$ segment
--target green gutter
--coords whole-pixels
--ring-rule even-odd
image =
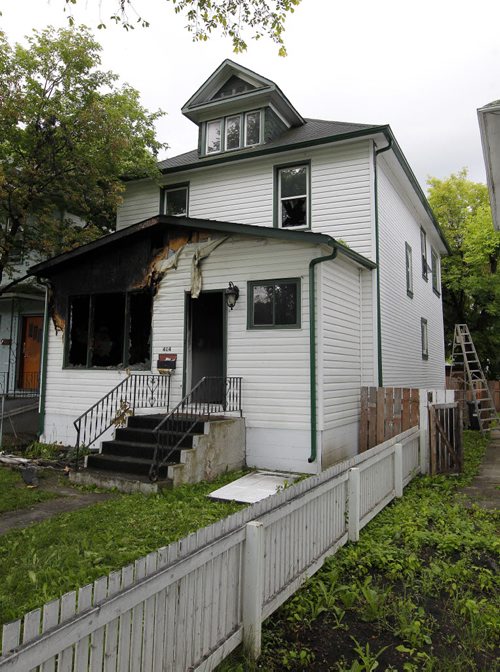
[[[42,353],[42,358],[40,374],[40,385],[39,408],[39,421],[38,434],[40,438],[44,431],[45,409],[46,381],[48,346],[48,338],[50,318],[49,314],[48,287],[45,285],[45,297],[44,320],[43,342]]]
[[[316,318],[315,295],[315,282],[314,269],[317,264],[330,260],[336,259],[338,249],[336,241],[332,238],[328,236],[330,239],[329,243],[333,249],[331,254],[314,258],[309,262],[309,309],[310,331],[310,417],[311,453],[308,462],[314,462],[317,458],[317,408],[316,385]]]
[[[377,167],[377,156],[382,153],[392,148],[392,140],[388,137],[388,145],[378,150],[374,150],[374,199],[375,221],[375,236],[376,252],[377,274],[376,295],[377,293],[377,349],[378,371],[378,387],[383,387],[382,345],[381,322],[381,306],[380,283],[380,264],[379,229],[378,206],[378,190]]]

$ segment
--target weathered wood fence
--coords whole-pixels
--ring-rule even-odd
[[[456,400],[461,404],[464,426],[469,426],[469,417],[467,403],[473,401],[472,391],[466,388],[465,382],[463,376],[455,375],[446,377],[446,388],[457,392]],[[487,380],[488,387],[496,409],[497,413],[500,413],[500,381],[496,380]],[[476,389],[476,393],[479,399],[483,396],[483,391],[478,382]]]
[[[370,387],[362,387],[361,392],[361,406],[359,444],[359,451],[363,452],[419,424],[420,410],[420,390],[415,388],[384,387],[380,388]]]
[[[56,672],[180,672],[213,670],[241,641],[254,658],[260,653],[261,623],[298,589],[305,579],[320,568],[324,560],[349,540],[356,541],[362,528],[395,497],[401,497],[405,486],[426,462],[427,456],[421,453],[420,429],[413,428],[353,458],[294,485],[271,497],[143,558],[128,566],[27,614],[24,618],[4,626],[0,672]]]
[[[430,404],[429,409],[429,444],[430,474],[457,473],[463,469],[463,432],[462,409],[458,402],[441,404]]]

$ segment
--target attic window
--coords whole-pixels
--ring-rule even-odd
[[[255,110],[243,114],[233,115],[206,123],[206,145],[205,149],[207,154],[218,153],[222,151],[230,151],[259,144],[261,141],[261,110]]]
[[[149,291],[109,293],[72,297],[69,300],[69,314],[66,349],[66,366],[91,368],[96,367],[123,368],[129,366],[142,369],[150,367],[150,347],[152,304],[152,297]]]
[[[212,98],[212,100],[221,99],[227,97],[236,95],[244,93],[255,89],[255,86],[252,85],[238,77],[232,75],[228,80],[217,92]]]

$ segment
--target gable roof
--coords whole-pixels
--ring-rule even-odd
[[[370,269],[376,268],[376,264],[367,258],[338,242],[328,235],[306,231],[295,231],[271,227],[251,225],[186,217],[177,217],[165,215],[158,215],[104,236],[96,240],[33,266],[29,269],[29,274],[41,277],[49,277],[52,271],[65,264],[75,261],[81,257],[153,228],[159,227],[197,231],[203,230],[227,234],[292,241],[315,245],[325,245],[337,247],[339,251],[360,265]]]
[[[273,104],[285,119],[289,126],[298,126],[304,123],[304,119],[281,90],[276,83],[249,69],[226,58],[222,63],[197,90],[181,108],[181,113],[195,123],[205,120],[211,116],[222,116],[227,113],[235,102],[244,101],[249,109],[262,105],[264,101]],[[231,78],[241,79],[249,85],[248,90],[218,98],[214,97]]]

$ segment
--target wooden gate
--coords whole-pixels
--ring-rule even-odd
[[[453,403],[435,404],[429,404],[429,438],[430,460],[430,474],[457,473],[463,470],[463,461],[462,420],[462,409],[458,402]]]

